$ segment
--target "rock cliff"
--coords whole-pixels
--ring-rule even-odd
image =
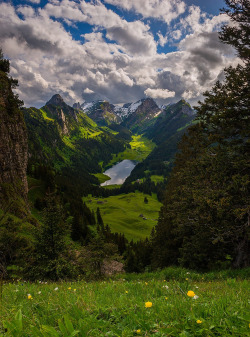
[[[16,94],[15,96],[11,89],[17,85],[18,82],[8,77],[8,61],[3,59],[0,54],[0,205],[8,203],[10,198],[14,200],[18,197],[27,198],[28,186],[26,173],[28,157],[28,145],[26,127],[24,122],[23,115],[19,108],[20,106],[20,102]]]

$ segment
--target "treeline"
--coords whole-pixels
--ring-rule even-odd
[[[235,47],[242,62],[238,66],[225,69],[225,82],[217,82],[212,89],[204,94],[205,100],[196,107],[197,113],[196,124],[188,129],[188,133],[182,139],[176,161],[167,186],[164,203],[152,242],[153,251],[152,258],[152,266],[161,267],[172,264],[180,264],[185,267],[207,269],[232,265],[236,267],[248,266],[250,262],[250,213],[249,190],[250,182],[249,178],[250,166],[249,136],[250,126],[250,93],[249,89],[250,73],[249,27],[250,21],[250,5],[248,0],[239,1],[225,0],[228,7],[225,11],[235,24],[223,27],[220,38],[223,42]]]

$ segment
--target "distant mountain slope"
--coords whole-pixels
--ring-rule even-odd
[[[126,182],[131,182],[144,177],[154,175],[166,175],[171,169],[173,160],[178,149],[178,144],[182,136],[185,132],[189,125],[191,125],[195,117],[195,113],[188,103],[184,99],[174,104],[167,106],[152,125],[145,131],[144,136],[154,141],[157,145],[157,146],[142,163],[138,164],[127,179]]]
[[[100,126],[107,126],[114,123],[119,123],[121,122],[121,118],[115,113],[115,106],[106,101],[96,101],[98,102],[85,103],[81,105],[82,110],[92,119]]]
[[[161,113],[160,109],[153,99],[149,98],[145,98],[147,99],[143,99],[128,107],[128,117],[123,120],[122,125],[128,128],[134,132],[137,133],[143,133],[149,126],[155,122],[155,118]]]
[[[191,123],[194,118],[195,114],[194,110],[191,107],[185,100],[181,100],[175,104],[173,104],[166,106],[153,125],[149,126],[149,127],[145,132],[145,136],[152,140],[158,144],[162,143],[168,139],[181,129],[187,127]]]
[[[59,95],[55,95],[41,109],[31,108],[23,110],[28,131],[29,147],[29,166],[43,164],[65,173],[71,172],[72,178],[82,175],[85,179],[86,184],[93,183],[97,183],[97,179],[88,173],[101,172],[100,162],[107,163],[112,157],[112,153],[117,153],[123,151],[126,146],[126,141],[121,137],[119,137],[119,133],[107,128],[101,128],[83,112],[67,105]]]

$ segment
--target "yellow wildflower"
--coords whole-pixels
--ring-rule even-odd
[[[27,296],[29,300],[32,299],[32,295],[30,294],[27,295]]]
[[[201,324],[203,322],[201,320],[197,320],[196,322],[197,324]]]
[[[71,290],[71,287],[68,287],[68,290]]]
[[[137,332],[135,333],[140,334],[141,332],[141,330],[139,329],[135,331]]]
[[[167,298],[169,297],[165,297],[165,300],[169,299]]]
[[[148,285],[147,281],[146,283],[145,281],[145,285]]]
[[[128,294],[128,291],[125,291],[126,294]]]
[[[145,307],[148,308],[152,307],[152,302],[145,302]]]
[[[74,293],[76,290],[77,289],[74,289]]]
[[[196,296],[194,295],[196,294],[192,291],[188,291],[187,294],[187,296],[192,297]]]
[[[188,281],[188,278],[186,278],[186,281]]]

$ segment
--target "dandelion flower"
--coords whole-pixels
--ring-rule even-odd
[[[29,300],[32,299],[32,295],[30,294],[27,295],[27,296]]]
[[[197,320],[196,322],[197,324],[201,324],[203,322],[201,320]]]
[[[137,332],[135,333],[140,334],[141,332],[141,330],[139,329],[135,331]]]
[[[169,299],[167,298],[169,297],[165,297],[165,300]]]
[[[188,281],[188,278],[186,278],[186,281]]]
[[[68,290],[71,290],[71,287],[68,287]]]
[[[148,285],[147,281],[146,283],[145,281],[145,285]]]
[[[187,293],[187,296],[192,297],[196,296],[195,295],[195,293],[194,292],[189,290]]]
[[[76,289],[74,289],[74,292],[76,292]]]
[[[126,294],[128,294],[128,291],[125,291]]]
[[[145,302],[145,307],[148,308],[152,307],[152,302]]]

